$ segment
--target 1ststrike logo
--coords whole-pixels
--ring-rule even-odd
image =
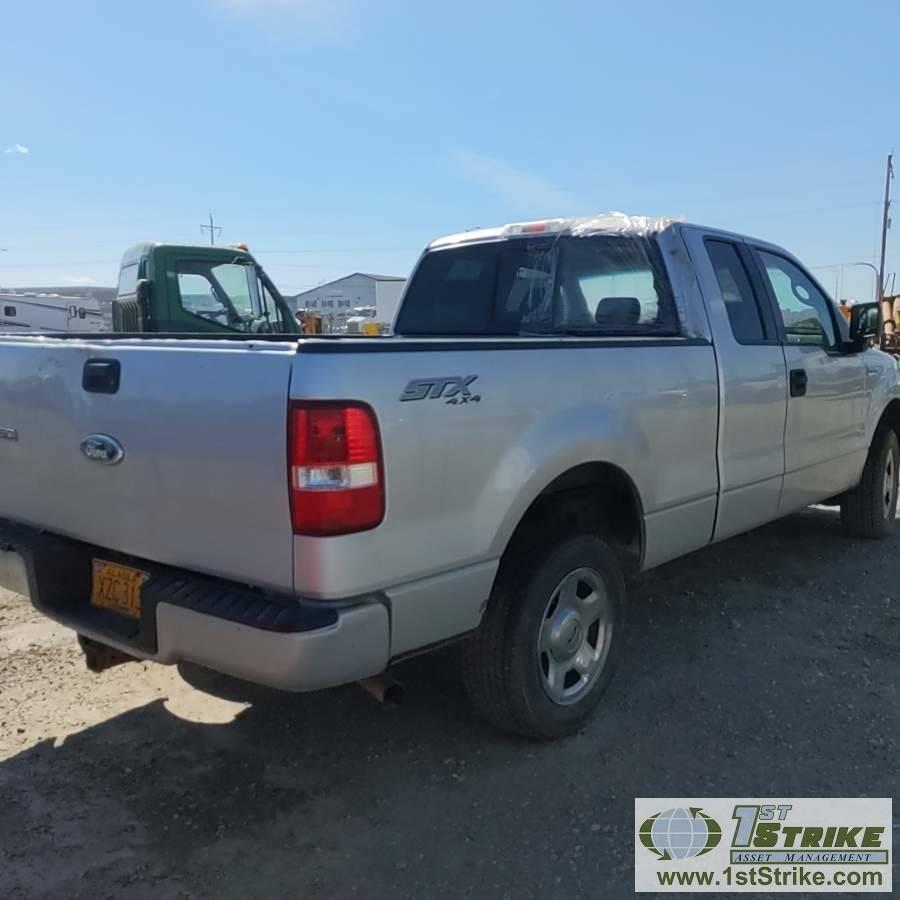
[[[680,807],[658,813],[648,818],[642,824],[639,831],[641,843],[649,850],[658,855],[661,861],[690,859],[707,853],[714,849],[721,841],[722,831],[717,821],[697,807],[684,808]]]

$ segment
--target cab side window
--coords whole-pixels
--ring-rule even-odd
[[[758,253],[771,288],[783,323],[786,343],[821,346],[825,349],[837,348],[837,338],[830,300],[799,267],[784,257],[761,250]]]
[[[257,315],[254,306],[249,277],[251,270],[248,266],[236,264],[213,264],[203,261],[177,261],[175,267],[180,303],[183,309],[188,313],[232,330],[249,332]]]
[[[765,340],[766,336],[757,298],[745,267],[733,243],[720,240],[706,239],[705,245],[714,270],[733,334],[738,343],[745,344],[759,343]]]

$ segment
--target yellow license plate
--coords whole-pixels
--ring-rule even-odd
[[[91,601],[93,605],[109,609],[133,618],[139,618],[141,610],[141,589],[149,574],[141,570],[94,558],[92,572],[92,588]]]

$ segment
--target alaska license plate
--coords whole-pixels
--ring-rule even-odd
[[[141,570],[94,558],[92,565],[92,583],[91,604],[100,607],[108,609],[133,618],[139,618],[141,610],[141,589],[150,574]]]

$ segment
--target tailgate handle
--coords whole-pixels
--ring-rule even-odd
[[[90,359],[84,364],[82,386],[85,391],[95,393],[113,394],[117,393],[120,384],[121,366],[119,360],[109,359]]]

